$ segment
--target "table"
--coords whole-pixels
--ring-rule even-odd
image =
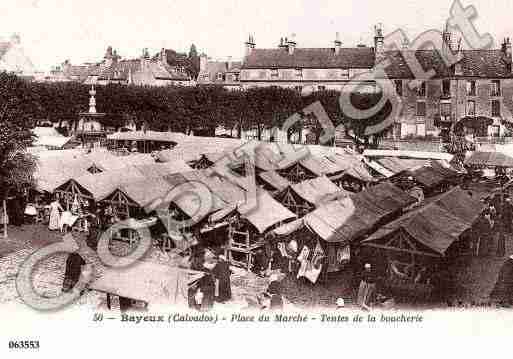
[[[203,272],[195,271],[147,261],[140,261],[126,268],[107,268],[101,277],[90,283],[89,288],[107,294],[107,304],[110,310],[110,295],[115,295],[150,304],[171,304],[176,305],[187,304],[188,285],[204,276]]]

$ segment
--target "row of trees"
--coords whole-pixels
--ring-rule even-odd
[[[356,137],[365,138],[365,128],[383,120],[391,112],[384,109],[371,118],[363,120],[354,120],[345,115],[339,104],[339,93],[335,91],[325,91],[315,92],[307,96],[302,96],[293,90],[280,88],[254,88],[242,91],[229,91],[220,87],[212,86],[182,87],[144,87],[116,85],[97,86],[97,110],[106,113],[105,124],[118,129],[131,119],[149,129],[178,131],[187,133],[192,130],[201,130],[211,134],[219,126],[229,129],[235,128],[256,129],[259,135],[266,129],[282,126],[285,120],[295,113],[301,118],[312,119],[312,115],[305,115],[301,110],[316,102],[320,102],[335,127],[343,122],[345,128],[352,131]],[[25,182],[30,182],[30,159],[22,150],[31,145],[33,139],[30,130],[38,120],[48,120],[54,123],[76,119],[79,112],[88,111],[89,93],[89,86],[77,83],[29,83],[5,72],[0,74],[0,188],[7,189]],[[379,95],[371,94],[354,94],[355,106],[364,108],[374,105],[379,99]],[[26,170],[17,172],[21,168]]]
[[[364,120],[354,120],[345,115],[339,103],[340,94],[336,91],[321,91],[302,96],[294,90],[281,88],[253,88],[242,91],[230,91],[217,86],[177,87],[148,87],[113,85],[97,87],[97,110],[106,113],[105,125],[121,128],[127,119],[134,119],[140,126],[143,122],[148,128],[156,130],[167,130],[183,132],[200,129],[210,134],[219,126],[229,129],[235,128],[256,129],[260,134],[263,130],[277,126],[281,127],[286,119],[295,113],[302,114],[302,110],[313,103],[319,101],[336,127],[342,122],[347,129],[351,129],[359,137],[365,138],[365,128],[383,120],[391,113],[385,108],[371,118]],[[79,112],[87,111],[89,98],[89,86],[77,83],[33,83],[26,86],[32,94],[37,97],[40,105],[32,117],[57,122],[76,118]],[[380,99],[378,94],[354,94],[355,107],[367,108],[372,106]]]

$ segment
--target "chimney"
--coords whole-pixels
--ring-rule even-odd
[[[512,50],[512,45],[509,37],[507,38],[505,38],[503,43],[502,46],[502,50],[506,58],[507,65],[510,72],[512,72],[513,55]]]
[[[149,53],[147,48],[145,48],[142,50],[141,61],[141,70],[143,70],[148,67],[149,57],[150,59]]]
[[[452,37],[452,33],[450,32],[448,24],[447,23],[442,34],[442,41],[443,41],[442,45],[444,50],[446,51],[448,50],[453,51]]]
[[[295,34],[291,34],[291,39],[289,40],[287,40],[287,44],[288,50],[289,55],[293,55],[296,45],[295,38]]]
[[[104,57],[104,63],[106,67],[110,67],[112,65],[113,61],[113,51],[112,46],[108,46]]]
[[[202,53],[200,56],[200,73],[204,73],[207,72],[207,66],[208,58],[206,54]]]
[[[70,60],[68,58],[67,61],[66,59],[62,65],[62,68],[63,72],[68,72],[70,70],[71,66]]]
[[[160,54],[160,59],[162,63],[167,63],[167,52],[165,48],[162,48]]]
[[[463,74],[463,70],[462,66],[461,61],[463,58],[463,54],[461,42],[461,37],[458,42],[458,46],[456,55],[457,61],[454,65],[454,72],[455,76],[462,76]]]
[[[375,34],[374,38],[375,52],[379,53],[383,52],[384,48],[384,44],[383,27],[382,23],[380,23],[374,26]]]
[[[230,70],[232,66],[232,56],[228,56],[227,63],[227,70]]]
[[[339,55],[342,44],[342,42],[340,40],[340,36],[339,32],[336,32],[336,37],[334,43],[335,47],[335,55]]]
[[[118,63],[117,62],[120,58],[121,57],[117,54],[117,50],[113,50],[112,60],[114,63]]]
[[[246,56],[250,55],[252,51],[255,47],[256,45],[253,36],[250,34],[248,38],[248,40],[245,44],[246,52],[245,51]]]

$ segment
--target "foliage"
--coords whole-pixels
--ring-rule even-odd
[[[30,91],[30,84],[20,79],[13,75],[2,72],[0,76],[0,193],[1,198],[5,198],[8,193],[16,187],[22,187],[33,183],[32,175],[35,168],[35,163],[32,157],[26,153],[26,148],[32,144],[33,136],[30,130],[34,123],[34,116],[41,113],[42,109],[40,105],[40,101],[36,93]]]

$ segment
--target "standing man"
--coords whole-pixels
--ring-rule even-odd
[[[77,283],[80,277],[82,271],[82,267],[87,264],[86,263],[82,256],[76,251],[69,254],[66,263],[62,292],[69,292]],[[63,237],[63,241],[75,241],[71,232],[67,232]]]
[[[224,255],[220,255],[218,260],[216,264],[212,270],[213,275],[218,282],[218,295],[216,299],[217,301],[222,303],[227,301],[231,299],[231,284],[230,279],[231,271],[229,265]]]
[[[369,310],[373,300],[373,296],[375,292],[376,286],[376,282],[374,274],[371,267],[371,263],[365,263],[364,270],[362,275],[362,279],[359,286],[357,298],[357,304],[364,309]]]
[[[508,260],[504,264],[501,269],[496,283],[494,288],[490,295],[490,299],[498,304],[503,307],[508,307],[513,305],[513,255],[508,258]]]

